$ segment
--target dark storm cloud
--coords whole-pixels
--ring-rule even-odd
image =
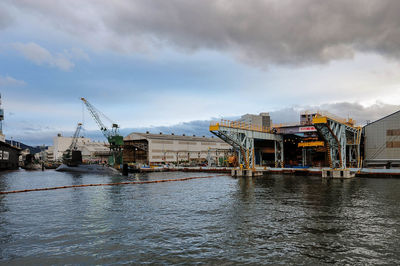
[[[327,1],[315,0],[187,0],[172,0],[164,1],[154,0],[118,1],[52,1],[46,0],[26,1],[20,0],[7,2],[21,9],[36,14],[41,14],[42,18],[56,27],[76,35],[85,34],[107,36],[104,44],[115,49],[123,45],[123,50],[138,51],[140,44],[150,48],[156,48],[162,45],[171,46],[190,52],[202,49],[209,49],[231,53],[241,60],[254,64],[265,65],[270,63],[296,65],[298,64],[325,63],[336,59],[351,58],[355,52],[370,52],[397,59],[400,57],[400,0],[331,0]]]
[[[352,1],[342,0],[325,1],[315,0],[304,0],[260,1],[256,0],[240,1],[193,1],[181,0],[161,1],[152,0],[148,1],[137,1],[133,4],[117,5],[113,6],[113,11],[106,14],[104,18],[105,24],[120,36],[148,35],[182,48],[190,50],[205,48],[234,52],[240,59],[255,63],[266,63],[271,62],[280,64],[323,63],[335,59],[351,57],[355,51],[374,52],[389,56],[399,57],[400,52],[400,17],[398,13],[400,9],[400,1],[382,0],[369,1],[359,0]]]

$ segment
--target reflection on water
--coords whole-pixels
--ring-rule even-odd
[[[178,182],[104,187],[90,187],[5,195],[0,196],[0,264],[105,264],[126,263],[185,264],[199,263],[218,264],[323,264],[327,263],[346,264],[399,264],[400,256],[397,252],[400,241],[400,193],[400,179],[375,179],[323,180],[317,177],[283,176],[276,175],[262,178],[232,178],[227,176]],[[210,175],[199,173],[167,173],[135,174],[128,177],[59,173],[54,171],[36,172],[17,171],[0,174],[0,191],[68,185],[179,178],[191,176]]]

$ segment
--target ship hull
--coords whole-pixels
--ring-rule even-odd
[[[60,172],[81,173],[85,173],[102,174],[106,174],[113,175],[120,174],[119,171],[111,167],[100,165],[87,165],[69,166],[65,164],[62,164],[55,170]]]
[[[0,141],[0,171],[3,170],[14,170],[19,168],[18,162],[19,162],[20,149],[14,147],[7,143],[3,142]]]

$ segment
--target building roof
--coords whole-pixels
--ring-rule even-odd
[[[124,140],[128,140],[153,139],[173,140],[192,141],[198,141],[219,142],[223,142],[221,139],[213,137],[209,137],[201,136],[203,137],[195,136],[188,136],[178,135],[160,134],[142,133],[138,133],[134,132],[125,137]]]
[[[21,151],[21,148],[14,146],[6,142],[0,141],[0,145],[3,146],[10,147],[8,148],[14,149],[18,151]]]
[[[397,111],[381,118],[370,123],[369,123],[363,127],[366,127],[382,120],[387,118],[400,112],[400,110]]]
[[[81,144],[78,145],[78,149],[82,149],[81,150],[85,149],[90,152],[108,151],[109,151],[109,146],[106,145],[102,143],[98,143],[92,142],[91,143]]]

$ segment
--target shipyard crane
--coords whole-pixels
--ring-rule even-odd
[[[64,152],[63,156],[63,160],[65,164],[70,165],[74,164],[73,159],[73,154],[76,150],[77,152],[77,144],[79,136],[80,131],[82,127],[82,123],[78,123],[77,127],[73,136],[71,144],[68,149]],[[79,161],[79,158],[78,159]]]
[[[110,130],[102,121],[99,115],[101,115],[108,120],[111,121],[111,120],[97,109],[90,103],[84,98],[80,98],[86,106],[96,123],[99,127],[101,131],[106,138],[109,144],[112,155],[109,159],[109,165],[117,165],[122,164],[122,155],[123,137],[119,133],[119,125],[113,122]]]

